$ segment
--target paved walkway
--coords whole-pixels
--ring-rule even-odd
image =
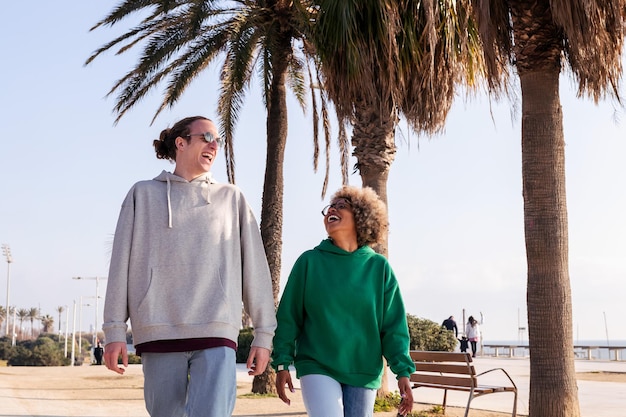
[[[93,367],[13,368],[0,368],[0,417],[30,416],[45,417],[69,416],[92,417],[146,417],[142,394],[143,379],[140,365],[132,365],[124,377],[125,384],[131,386],[131,390],[118,387],[119,377],[111,372]],[[626,413],[626,382],[590,381],[578,379],[580,409],[583,417],[624,417]],[[529,359],[477,357],[474,362],[478,373],[495,368],[504,368],[511,376],[519,389],[518,406],[518,415],[528,415],[529,381]],[[472,409],[479,409],[510,413],[512,406],[513,394],[503,393],[476,398],[472,403]],[[626,374],[626,362],[577,360],[576,372],[613,372]],[[442,390],[420,388],[413,391],[415,400],[420,403],[441,404]],[[452,406],[465,407],[468,395],[451,391],[448,395],[448,404]],[[82,385],[72,393],[60,387],[62,379],[81,377]],[[251,382],[252,377],[248,376],[244,365],[238,365],[237,379],[242,382]],[[282,416],[304,416],[302,412],[291,407],[280,412]],[[398,389],[394,377],[390,374],[390,390]],[[294,385],[299,389],[299,381],[294,377]],[[272,405],[279,400],[271,399]],[[235,415],[250,415],[240,412]]]
[[[580,408],[582,417],[626,417],[626,382],[587,381],[579,379],[578,383]],[[477,373],[483,372],[495,368],[504,368],[509,374],[518,388],[518,415],[528,415],[530,370],[528,358],[507,358],[479,357],[474,359],[474,363]],[[472,409],[479,409],[511,413],[512,408],[513,393],[498,393],[477,398],[472,401]],[[626,361],[601,361],[577,360],[575,364],[576,372],[616,372],[626,374]],[[413,391],[415,401],[421,403],[441,404],[443,397],[443,390],[420,388]],[[449,392],[447,404],[451,406],[465,407],[467,402],[467,394],[459,392]],[[390,375],[390,388],[393,392],[397,388],[394,376]],[[299,383],[294,374],[294,383],[299,389]],[[248,376],[240,372],[238,378],[247,378]],[[492,383],[498,383],[497,379]],[[501,383],[509,381],[505,379]]]

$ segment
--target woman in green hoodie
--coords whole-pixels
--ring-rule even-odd
[[[334,194],[329,205],[322,210],[324,225],[329,236],[316,247],[303,253],[294,265],[283,293],[277,313],[278,325],[273,342],[272,364],[277,373],[276,383],[279,396],[286,404],[291,403],[285,392],[285,386],[293,393],[293,385],[288,365],[294,364],[301,386],[304,401],[309,417],[372,417],[376,391],[380,386],[383,373],[383,355],[398,380],[398,387],[403,398],[398,411],[403,416],[412,410],[413,400],[409,377],[415,368],[409,354],[409,336],[404,305],[394,273],[386,258],[372,250],[369,245],[380,243],[389,228],[385,205],[371,188],[359,188],[345,186]]]

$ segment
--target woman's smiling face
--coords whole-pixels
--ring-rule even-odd
[[[324,223],[327,233],[331,238],[338,233],[353,233],[356,237],[356,227],[350,202],[344,198],[338,198],[330,202],[332,203],[323,210],[324,218]]]

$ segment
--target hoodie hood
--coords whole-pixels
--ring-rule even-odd
[[[376,253],[375,251],[368,246],[362,246],[353,252],[348,252],[332,243],[332,239],[328,238],[320,243],[315,249],[320,251],[342,256],[369,256]]]
[[[153,180],[157,181],[166,182],[167,186],[167,196],[168,218],[168,227],[172,228],[171,190],[171,182],[192,184],[200,186],[205,188],[205,193],[203,193],[206,199],[207,204],[211,204],[209,183],[210,184],[216,183],[210,172],[204,174],[189,181],[181,177],[164,170]]]

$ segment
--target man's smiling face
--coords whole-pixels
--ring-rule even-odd
[[[214,140],[209,142],[205,141],[205,133],[211,133],[214,138],[218,137],[217,127],[211,121],[202,119],[193,122],[189,127],[189,131],[188,138],[177,138],[177,146],[176,165],[194,178],[209,172],[216,157],[219,148],[218,141]]]

